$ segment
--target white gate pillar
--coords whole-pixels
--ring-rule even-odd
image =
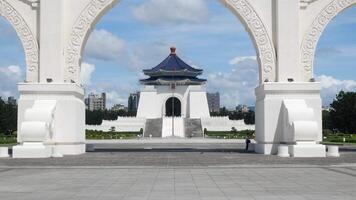
[[[41,0],[40,5],[40,41],[39,39],[40,47],[40,66],[42,66],[40,70],[40,82],[45,83],[50,83],[54,82],[59,83],[63,82],[63,75],[64,73],[63,68],[64,62],[63,47],[65,44],[63,30],[65,24],[64,9],[64,2],[66,1]]]
[[[299,61],[300,61],[299,40],[299,36],[300,18],[299,16],[300,4],[299,0],[288,1],[282,0],[277,0],[275,6],[274,11],[275,21],[273,22],[274,26],[274,38],[276,47],[277,57],[277,78],[278,82],[285,82],[293,80],[294,81],[301,81],[301,73]]]
[[[316,144],[322,141],[322,130],[321,107],[321,102],[320,91],[321,87],[319,83],[309,83],[305,82],[293,83],[280,83],[266,83],[256,88],[256,134],[257,145],[255,146],[255,150],[257,153],[268,154],[277,154],[278,146],[282,144],[285,145],[289,145],[293,146],[299,142],[311,142],[310,137],[307,135],[300,134],[299,130],[296,132],[283,128],[289,125],[286,121],[286,115],[290,115],[292,118],[297,119],[303,118],[303,111],[304,107],[300,106],[298,113],[293,113],[289,110],[284,109],[283,106],[284,101],[289,100],[298,101],[302,101],[306,103],[308,109],[312,110],[313,115],[312,118],[305,118],[305,122],[312,122],[316,124],[316,128],[313,132],[314,138],[312,142]],[[292,123],[296,120],[291,119]]]
[[[40,0],[40,7],[37,20],[39,24],[38,28],[40,52],[39,61],[39,82],[35,83],[23,83],[19,84],[18,89],[20,94],[18,110],[18,142],[20,143],[14,150],[14,156],[19,157],[46,157],[53,156],[53,153],[65,155],[76,155],[85,153],[85,116],[84,93],[84,88],[77,83],[64,83],[65,61],[64,53],[67,42],[67,34],[70,29],[71,24],[66,16],[72,13],[68,12],[67,1],[61,0]],[[28,137],[28,129],[23,129],[24,125],[31,123],[31,126],[44,124],[40,119],[41,113],[32,112],[30,119],[26,113],[27,111],[41,106],[45,108],[44,102],[56,102],[56,107],[53,113],[53,121],[50,127],[34,127],[33,130],[43,130],[42,132],[36,131],[30,133],[34,136]],[[27,142],[37,142],[43,144],[45,148],[38,148],[34,153],[26,154],[34,147]],[[45,129],[49,133],[45,139],[41,135]],[[33,138],[37,138],[42,141],[34,141]]]

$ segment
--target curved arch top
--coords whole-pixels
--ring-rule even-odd
[[[356,4],[356,0],[334,0],[321,10],[321,11],[314,20],[312,24],[306,33],[303,39],[301,47],[301,57],[302,71],[303,77],[305,81],[309,81],[313,76],[313,71],[315,55],[316,48],[319,40],[322,34],[326,27],[334,17],[335,17],[344,10]]]
[[[36,39],[28,25],[24,19],[18,11],[9,3],[5,0],[0,0],[0,15],[7,19],[14,28],[22,44],[24,50],[26,61],[26,82],[39,82],[39,54],[38,43]]]
[[[260,67],[260,84],[266,80],[271,81],[276,81],[276,59],[274,45],[263,22],[257,13],[247,0],[220,0],[241,20],[252,39],[256,48],[258,60]],[[78,17],[72,29],[70,36],[69,43],[65,51],[66,66],[65,77],[65,82],[80,82],[80,69],[81,59],[85,45],[92,30],[101,17],[117,3],[121,0],[91,0]]]

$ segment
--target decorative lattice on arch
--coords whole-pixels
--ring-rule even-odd
[[[304,81],[309,81],[313,76],[313,68],[317,44],[322,34],[326,27],[334,17],[335,17],[344,10],[356,4],[356,0],[334,0],[321,10],[321,11],[317,16],[310,27],[307,31],[303,39],[301,49],[302,54],[301,55],[301,59]]]
[[[257,52],[258,61],[260,65],[260,81],[261,83],[266,80],[271,81],[276,81],[276,60],[274,47],[273,43],[263,22],[251,4],[246,0],[221,0],[241,21],[245,26],[253,41]],[[91,0],[89,4],[83,10],[73,26],[65,56],[66,56],[66,61],[65,82],[80,82],[80,66],[83,49],[91,31],[103,14],[104,14],[115,4],[120,0]]]
[[[28,25],[24,19],[18,11],[9,3],[5,0],[0,0],[0,15],[7,19],[14,28],[17,33],[18,37],[19,37],[23,47],[25,55],[27,68],[26,75],[26,82],[38,82],[39,76],[39,54],[38,43],[36,39]]]

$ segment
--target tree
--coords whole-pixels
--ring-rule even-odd
[[[96,110],[94,111],[86,110],[86,124],[89,125],[101,125],[103,120],[111,120],[109,121],[118,120],[116,119],[120,116],[132,116],[130,117],[136,116],[136,112],[121,110],[117,111],[107,110]]]
[[[17,105],[8,104],[6,103],[0,98],[0,133],[10,134],[17,130]]]
[[[245,124],[251,125],[255,124],[255,112],[251,111],[248,111],[250,112],[244,114],[244,120]]]
[[[356,133],[356,92],[347,92],[341,91],[336,97],[332,103],[331,106],[330,116],[333,124],[340,132],[351,134]]]
[[[332,120],[330,115],[330,111],[324,110],[322,112],[322,120],[323,118],[322,123],[323,129],[333,130],[334,128],[334,124],[333,126]]]

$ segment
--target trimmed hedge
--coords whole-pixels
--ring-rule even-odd
[[[103,139],[132,139],[137,138],[138,135],[142,135],[142,131],[138,132],[107,132],[91,130],[86,130],[86,139],[94,139],[98,140]]]
[[[204,130],[204,134],[208,137],[210,138],[225,139],[240,139],[253,138],[254,136],[255,131],[251,130],[235,131],[236,130],[228,131],[212,131]]]
[[[323,138],[323,142],[343,143],[345,143],[356,143],[356,134],[345,134],[341,133],[333,134],[329,131],[325,131],[324,129],[323,134],[324,132]],[[344,142],[344,138],[345,138],[345,142]]]
[[[8,135],[0,134],[0,144],[13,144],[17,143],[17,139],[16,136],[10,135],[10,136]]]

